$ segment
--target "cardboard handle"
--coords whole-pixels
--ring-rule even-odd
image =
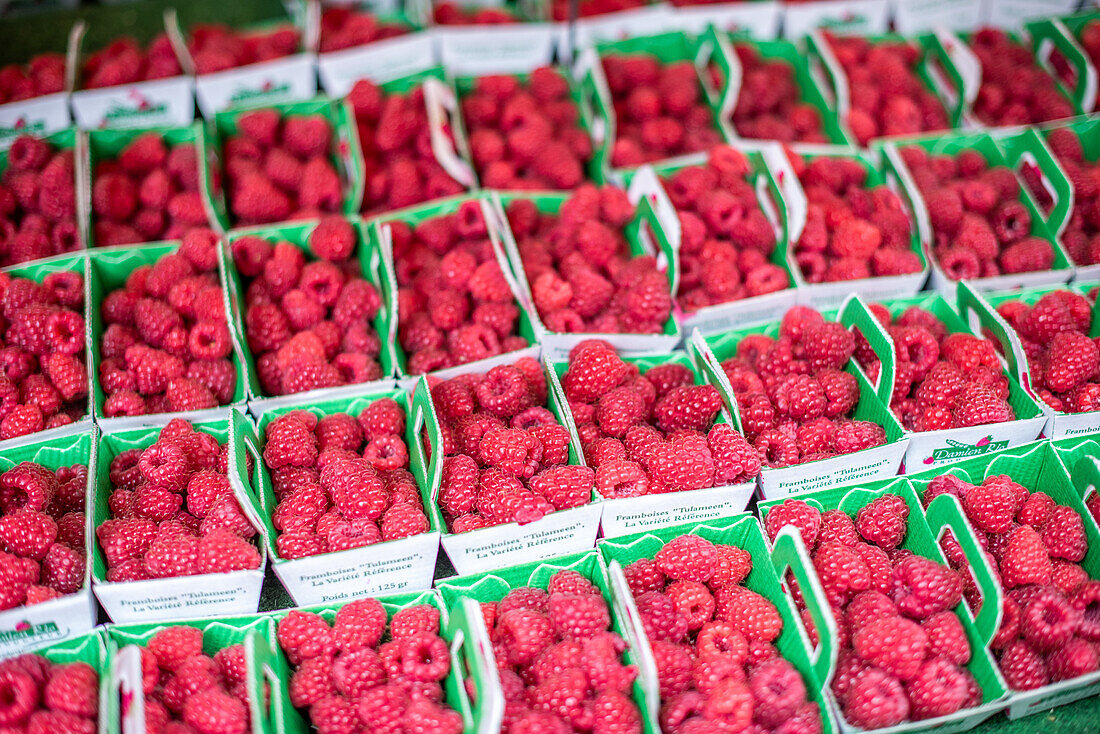
[[[1009,368],[1011,376],[1032,394],[1027,359],[1019,339],[1015,332],[987,301],[965,281],[959,281],[957,288],[957,305],[960,313],[970,330],[981,337],[983,329],[987,329],[1002,345],[1002,355]]]
[[[569,434],[569,444],[578,465],[585,465],[583,448],[575,422],[558,375],[544,353],[542,356],[544,372],[548,386],[548,401],[551,410],[566,428]]]
[[[624,636],[630,648],[636,652],[635,656],[638,669],[638,680],[643,692],[643,699],[651,720],[656,722],[659,716],[661,701],[657,668],[643,625],[621,565],[618,560],[612,560],[606,569],[612,605],[618,615],[624,622]],[[599,556],[600,564],[603,565],[603,557]]]
[[[841,308],[840,321],[846,327],[856,327],[868,342],[871,348],[879,359],[880,366],[878,378],[875,383],[876,394],[887,407],[891,404],[894,390],[896,366],[896,354],[893,340],[859,297],[854,294],[847,298]]]
[[[602,66],[598,55],[594,48],[589,47],[582,51],[575,62],[573,74],[578,86],[580,109],[589,126],[595,148],[600,150],[604,157],[609,157],[611,147],[615,138],[615,123],[614,116],[611,112],[612,107],[610,91],[603,73]]]
[[[432,151],[437,161],[446,172],[459,183],[468,188],[476,187],[476,178],[472,166],[459,155],[455,141],[447,130],[456,126],[452,122],[457,113],[457,99],[452,88],[442,81],[430,76],[423,82],[424,98],[428,120]]]
[[[728,378],[717,358],[698,329],[697,327],[692,333],[686,344],[688,354],[697,371],[704,375],[705,379],[719,391],[726,409],[730,416],[732,426],[740,433],[744,433],[735,395]]]
[[[256,629],[249,629],[243,641],[246,667],[246,686],[249,692],[249,707],[251,715],[251,723],[254,734],[277,731],[275,720],[279,717],[271,710],[277,706],[280,711],[283,707],[282,702],[283,689],[275,665],[275,655],[270,645]],[[270,696],[270,705],[265,707],[265,682]]]
[[[235,408],[230,410],[229,431],[229,462],[233,469],[232,474],[239,477],[239,481],[230,483],[242,511],[258,533],[263,534],[264,524],[261,518],[262,511],[261,504],[262,491],[263,457],[258,448],[258,440],[248,423],[248,419]],[[248,473],[247,457],[250,453],[253,460],[253,472],[251,478]]]
[[[413,419],[410,423],[417,439],[412,444],[414,451],[419,452],[419,465],[424,467],[423,486],[430,488],[433,493],[437,493],[441,479],[443,456],[443,442],[442,431],[434,410],[426,377],[420,376],[413,391],[412,402]],[[430,456],[426,462],[423,455],[425,450],[423,446],[422,431],[426,426],[430,450]]]
[[[1018,173],[1028,168],[1038,176],[1040,183],[1051,199],[1052,204],[1049,212],[1045,212],[1035,199],[1035,209],[1054,234],[1060,235],[1071,217],[1074,205],[1074,192],[1067,176],[1043,137],[1036,129],[1030,128],[1015,136],[1005,139],[1002,146],[1009,165]],[[1031,191],[1025,185],[1020,187],[1029,196],[1034,198]]]
[[[1072,66],[1076,73],[1073,86],[1067,91],[1081,112],[1090,113],[1095,106],[1097,95],[1097,71],[1090,61],[1087,54],[1060,18],[1053,18],[1027,24],[1027,30],[1031,37],[1037,61],[1060,86],[1065,86],[1052,62],[1053,53],[1058,50],[1066,62]]]
[[[822,69],[825,76],[821,81],[827,83],[832,91],[835,107],[842,126],[847,127],[846,119],[850,108],[850,99],[848,81],[846,73],[834,54],[830,45],[820,30],[815,30],[806,37],[805,49],[806,55],[811,64],[816,64]]]
[[[778,143],[766,143],[761,147],[760,152],[768,173],[774,183],[774,188],[787,212],[786,218],[787,240],[792,245],[798,242],[803,232],[807,217],[808,203],[805,193],[783,146]]]
[[[973,617],[975,628],[983,645],[988,645],[998,630],[1003,604],[1003,592],[999,582],[994,577],[979,544],[957,498],[951,495],[944,494],[936,497],[926,509],[926,518],[934,536],[938,540],[946,529],[950,529],[963,551],[981,594],[981,605]],[[965,602],[961,602],[961,607],[966,608]]]
[[[477,699],[478,716],[475,730],[470,704],[463,691],[461,695],[466,702],[466,709],[463,713],[467,731],[475,731],[479,734],[490,734],[501,729],[504,710],[504,698],[497,673],[497,668],[490,640],[478,602],[464,596],[450,611],[447,628],[451,640],[452,665],[456,665],[474,681]]]
[[[818,642],[816,649],[806,637],[807,646],[806,653],[817,680],[823,686],[828,684],[835,666],[836,651],[833,644],[837,636],[837,627],[823,589],[815,573],[811,573],[812,564],[800,534],[793,526],[786,526],[780,530],[772,545],[771,561],[781,583],[789,569],[797,582],[804,601],[815,626]]]
[[[732,123],[732,114],[736,108],[742,87],[744,70],[739,58],[727,34],[716,29],[714,25],[708,25],[705,35],[712,38],[717,50],[712,60],[723,72],[725,76],[724,90],[719,99],[717,107],[719,122],[730,139],[740,138]]]
[[[1079,492],[1083,501],[1087,498],[1090,492],[1100,492],[1100,457],[1092,456],[1083,456],[1074,464],[1071,474],[1073,481]]]
[[[934,67],[929,66],[930,76],[937,81],[942,96],[950,102],[952,125],[959,128],[969,115],[981,85],[982,71],[980,62],[976,56],[956,33],[940,28],[934,32],[931,42],[925,45],[930,53],[929,62],[934,57],[940,61],[939,69],[950,78],[951,88]]]
[[[678,266],[678,245],[673,243],[673,234],[667,230],[655,203],[647,196],[643,196],[636,203],[634,219],[626,225],[624,233],[629,242],[646,253],[656,255],[658,266],[664,265],[666,277],[673,295],[677,294],[679,277]],[[676,231],[679,232],[678,216],[676,222]],[[649,239],[651,235],[655,242]]]
[[[122,734],[145,734],[145,702],[141,661],[141,646],[130,644],[120,649],[115,657],[112,672],[110,695],[117,696],[120,730]]]

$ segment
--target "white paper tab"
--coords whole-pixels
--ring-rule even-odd
[[[604,501],[601,525],[603,538],[614,538],[659,528],[688,523],[698,523],[728,517],[744,511],[755,490],[755,481],[742,484],[679,492],[672,492],[645,496]]]
[[[318,55],[318,72],[323,90],[329,97],[338,98],[345,96],[359,79],[368,79],[378,84],[424,71],[436,65],[435,43],[430,32],[416,32],[357,47]]]
[[[0,105],[0,150],[5,150],[21,135],[27,134],[42,137],[69,127],[71,123],[67,94],[57,93],[28,100]]]
[[[75,92],[72,97],[72,104],[77,126],[83,129],[120,129],[185,126],[194,121],[194,81],[191,77],[180,76],[174,78],[99,89],[92,89]]]
[[[301,54],[196,77],[196,95],[200,110],[205,118],[211,118],[217,112],[233,107],[255,107],[309,99],[315,96],[317,90],[314,69],[315,57],[311,54]]]
[[[195,576],[112,583],[103,582],[94,585],[95,594],[113,622],[122,624],[146,622],[151,619],[170,621],[203,617],[254,614],[258,606],[260,589],[265,575],[262,569]]]
[[[433,32],[438,39],[442,64],[453,76],[477,76],[493,74],[518,74],[530,72],[536,68],[550,64],[554,55],[557,33],[553,25],[539,23],[502,25],[437,27]]]

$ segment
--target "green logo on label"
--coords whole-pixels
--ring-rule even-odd
[[[164,103],[158,103],[154,105],[150,105],[146,99],[136,108],[131,107],[115,106],[109,109],[104,115],[104,119],[114,121],[126,119],[137,119],[163,115],[167,112],[167,105]]]
[[[1001,450],[1008,447],[1008,440],[998,441],[993,441],[991,436],[987,436],[971,445],[947,438],[947,446],[933,451],[932,455],[924,460],[924,464],[931,464],[940,461],[959,459],[977,456]]]
[[[819,26],[825,28],[832,28],[845,27],[858,24],[862,25],[868,22],[867,16],[859,14],[848,12],[839,17],[835,18],[823,18],[818,23]]]
[[[20,118],[10,127],[0,127],[0,137],[6,137],[27,134],[39,134],[45,132],[45,121],[40,119],[39,120],[29,121],[25,118]]]
[[[60,637],[62,632],[55,622],[50,622],[34,625],[26,620],[17,623],[12,630],[0,630],[0,644],[5,644],[20,640],[37,637],[48,638]]]
[[[251,88],[241,89],[232,94],[230,98],[230,102],[240,102],[266,98],[277,95],[285,94],[290,91],[290,83],[274,84],[270,81],[266,81],[260,88]]]

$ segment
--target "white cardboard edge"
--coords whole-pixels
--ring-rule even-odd
[[[307,53],[298,54],[196,77],[195,92],[200,110],[204,118],[211,119],[217,112],[236,106],[245,107],[259,105],[267,106],[285,102],[309,99],[316,95],[315,55]]]
[[[118,724],[122,734],[145,734],[145,701],[141,661],[141,646],[134,644],[128,644],[119,649],[112,661],[111,678],[111,686],[102,686],[107,696],[118,696],[119,720]],[[108,729],[102,721],[100,731],[104,732]]]
[[[607,571],[613,604],[623,624],[624,634],[635,653],[635,663],[638,668],[638,679],[643,692],[648,714],[654,722],[658,719],[661,701],[659,690],[659,677],[654,658],[627,581],[621,565],[617,560],[613,560],[608,564]]]
[[[1091,284],[1100,281],[1100,263],[1088,265],[1075,265],[1071,282],[1076,283],[1086,283]]]
[[[1037,713],[1100,693],[1100,670],[1081,677],[1052,684],[1028,692],[1015,692],[1010,694],[1006,714],[1009,719],[1017,719]]]
[[[483,359],[428,373],[428,376],[444,380],[468,373],[476,373],[481,374],[498,365],[510,365],[521,358],[530,357],[538,361],[543,350],[539,344],[535,344],[523,349],[508,352]],[[400,375],[397,379],[397,387],[408,392],[412,391],[422,375]]]
[[[192,423],[226,420],[230,409],[246,410],[247,402],[242,400],[215,408],[174,413],[156,413],[131,416],[108,417],[102,417],[95,423],[105,435],[138,428],[155,427],[162,427],[171,420],[179,418]]]
[[[905,275],[874,277],[854,280],[819,283],[802,283],[801,271],[798,272],[799,286],[797,290],[799,302],[820,309],[837,307],[851,294],[855,294],[868,301],[878,301],[913,296],[919,293],[928,276],[930,269],[926,268],[920,272]]]
[[[490,74],[516,74],[528,72],[551,63],[557,46],[558,36],[553,25],[546,23],[525,23],[475,26],[439,26],[431,30],[437,42],[441,64],[453,76],[478,76]]]
[[[6,150],[20,134],[32,134],[38,136],[45,136],[69,127],[72,121],[68,101],[69,95],[65,91],[21,101],[0,105],[0,150]]]
[[[897,475],[906,451],[909,439],[904,437],[895,442],[857,452],[803,464],[780,468],[763,467],[760,478],[761,493],[765,499],[777,499],[828,487],[870,482]]]
[[[258,608],[260,592],[265,571],[261,568],[220,574],[210,574],[116,583],[93,580],[93,591],[112,621],[118,624],[147,622],[152,617],[162,622],[207,617],[255,614]]]
[[[76,125],[82,129],[123,129],[157,127],[175,127],[188,125],[194,121],[194,79],[186,76],[177,76],[171,78],[98,89],[91,89],[74,92],[71,100]]]
[[[559,47],[564,58],[570,59],[580,50],[588,48],[601,41],[619,40],[620,38],[651,35],[669,30],[670,18],[674,14],[671,8],[662,3],[649,6],[577,19],[573,24],[562,23],[559,32],[561,37]]]
[[[678,317],[683,333],[688,334],[697,329],[701,334],[708,335],[724,332],[736,328],[778,321],[789,308],[797,303],[798,294],[795,288],[793,287],[760,296],[752,297],[704,308]]]
[[[819,1],[785,5],[783,36],[789,39],[800,39],[808,33],[819,27],[828,26],[832,31],[849,34],[879,34],[887,31],[889,22],[889,6],[887,0],[819,0]]]
[[[318,73],[323,91],[330,97],[341,98],[347,95],[357,80],[365,78],[377,83],[381,83],[427,70],[436,64],[437,57],[431,33],[426,32],[415,32],[369,44],[333,52],[319,54],[317,58]]]
[[[939,734],[954,734],[970,730],[1006,708],[1004,699],[1000,698],[981,705],[944,716],[916,721],[908,721],[898,725],[882,728],[874,731],[892,734],[917,734],[921,732],[935,731]],[[867,731],[849,724],[840,713],[840,708],[830,687],[826,687],[823,693],[823,699],[832,710],[837,726],[837,730],[843,734],[860,734]]]
[[[560,334],[546,331],[544,326],[539,338],[544,357],[552,361],[566,360],[571,349],[582,341],[589,339],[599,339],[609,342],[621,356],[638,356],[672,351],[682,339],[681,330],[677,326],[677,333],[670,335],[666,334],[652,335],[647,334],[593,333]]]
[[[756,39],[773,39],[778,37],[783,15],[783,5],[777,0],[758,0],[751,2],[731,2],[709,3],[676,7],[667,20],[668,27],[694,34],[700,34],[706,31],[707,27],[712,25],[720,32],[747,32],[750,37]]]
[[[1047,414],[1047,423],[1043,433],[1053,439],[1065,438],[1094,433],[1100,430],[1100,411],[1093,411],[1082,413],[1056,413],[1040,399],[1036,398],[1036,400]]]
[[[978,28],[982,21],[983,0],[892,0],[893,8],[893,23],[896,30],[903,35],[912,35],[930,31],[936,28],[946,28],[958,31],[968,31]]]
[[[948,429],[924,432],[906,432],[910,442],[905,455],[904,468],[907,473],[918,472],[1033,441],[1040,435],[1047,421],[1046,415],[1041,414],[1031,418],[956,429]],[[958,455],[938,460],[934,458],[934,451],[955,448]],[[965,448],[951,444],[966,444]]]
[[[1066,269],[1009,274],[986,278],[980,278],[966,281],[978,292],[1012,290],[1066,284],[1074,273],[1070,267]],[[931,272],[930,287],[947,297],[953,298],[958,286],[958,282],[947,277],[937,263],[933,262]]]
[[[1035,19],[1069,14],[1075,11],[1080,3],[1076,0],[997,0],[985,4],[985,23],[1000,28],[1012,29],[1021,27],[1025,22]]]
[[[60,427],[49,429],[26,435],[0,441],[0,454],[4,451],[29,444],[56,439],[86,432],[92,427],[93,421],[89,413],[77,421]]]
[[[23,653],[50,643],[82,634],[91,630],[96,624],[96,607],[89,582],[80,590],[72,594],[37,604],[18,607],[0,612],[0,657],[7,657]]]
[[[427,590],[431,588],[439,546],[440,532],[430,531],[415,536],[342,551],[311,556],[298,559],[272,561],[272,568],[298,606],[303,606],[346,601],[352,599],[399,592]]]
[[[752,481],[740,484],[628,498],[602,500],[601,535],[605,538],[614,538],[663,527],[688,523],[699,523],[732,516],[743,511],[756,490],[756,482]]]
[[[592,503],[578,507],[554,512],[537,521],[523,525],[514,522],[458,534],[444,534],[440,542],[459,575],[468,575],[587,550],[594,548],[602,510],[601,503]]]
[[[290,405],[309,404],[332,400],[367,396],[387,391],[393,390],[396,385],[395,377],[391,376],[377,380],[363,383],[358,383],[331,388],[323,388],[280,396],[256,398],[247,402],[247,411],[257,417],[261,414],[272,410]]]

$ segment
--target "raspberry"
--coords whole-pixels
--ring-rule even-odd
[[[595,400],[620,382],[627,372],[627,367],[613,350],[596,341],[588,344],[583,343],[574,348],[570,357],[570,367],[562,379],[562,385],[568,398],[587,402]]]
[[[183,721],[192,727],[201,734],[215,734],[219,732],[226,734],[244,734],[248,726],[248,711],[242,701],[214,688],[210,688],[187,698],[182,714]]]
[[[630,564],[623,568],[624,574],[632,593],[636,599],[644,593],[650,591],[659,591],[664,588],[665,580],[664,574],[654,560],[642,558]],[[719,565],[723,556],[719,555]]]
[[[654,410],[657,426],[662,430],[668,432],[686,429],[704,431],[709,429],[722,405],[720,395],[714,387],[708,385],[698,386],[691,385],[673,388],[657,402]]]
[[[1008,645],[1001,654],[999,660],[999,666],[1009,688],[1015,690],[1031,690],[1046,685],[1051,681],[1043,658],[1024,640],[1018,639]]]
[[[655,559],[660,569],[667,576],[675,580],[706,582],[714,575],[717,559],[717,552],[713,544],[699,536],[685,535],[670,540],[657,554]]]
[[[715,618],[725,620],[731,624],[750,641],[758,641],[773,642],[782,630],[783,623],[774,605],[765,598],[754,592],[742,587],[734,586],[726,586],[716,591],[715,596],[716,607]]]
[[[749,685],[753,695],[754,717],[764,726],[778,726],[792,717],[806,698],[806,689],[801,677],[791,664],[781,658],[763,662],[753,670],[749,678]]]
[[[727,424],[717,424],[709,431],[707,440],[715,465],[714,481],[716,485],[741,483],[750,480],[760,473],[760,459],[748,441]]]
[[[816,546],[822,522],[822,515],[818,509],[801,500],[788,500],[772,508],[764,519],[764,524],[770,538],[774,540],[782,528],[788,525],[794,526],[798,530],[807,549],[812,549]]]
[[[855,523],[857,530],[863,538],[887,550],[895,549],[904,539],[907,529],[908,508],[903,501],[897,501],[897,496],[889,495],[878,498],[859,510]]]

